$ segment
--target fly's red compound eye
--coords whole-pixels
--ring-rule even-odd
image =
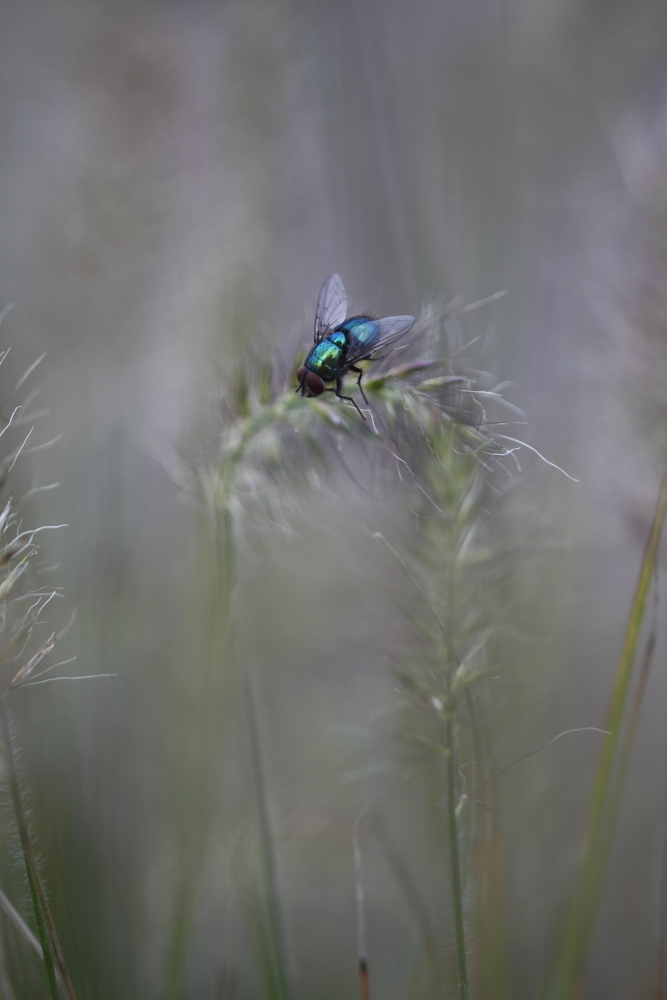
[[[305,382],[306,387],[313,396],[319,395],[325,391],[325,386],[324,382],[319,375],[309,370],[306,375]]]
[[[303,376],[306,371],[304,364],[297,369],[296,376],[298,382],[301,383]]]

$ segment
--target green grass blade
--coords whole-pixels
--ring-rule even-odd
[[[620,807],[624,785],[649,674],[656,642],[656,634],[653,628],[648,638],[642,661],[642,665],[623,739],[623,744],[618,755],[618,763],[615,767],[599,846],[591,872],[590,910],[594,917],[602,895],[606,870],[613,845],[613,837],[616,821]],[[588,937],[584,942],[586,952],[592,945],[595,927],[595,919],[585,922],[585,932]]]
[[[623,723],[627,708],[639,640],[667,509],[667,472],[662,481],[655,514],[645,549],[617,670],[605,727],[611,734],[604,742],[594,782],[583,845],[583,860],[566,919],[562,946],[555,975],[547,994],[551,1000],[568,1000],[575,995],[584,975],[586,963],[592,944],[610,845],[625,768],[618,764],[619,755],[627,761],[634,726],[622,742]]]
[[[8,723],[4,705],[0,698],[0,735],[4,753],[8,784],[20,841],[22,854],[26,872],[44,964],[52,1000],[60,1000],[47,924],[49,917],[45,896],[40,883],[32,848],[28,826],[21,797]]]

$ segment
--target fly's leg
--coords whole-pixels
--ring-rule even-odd
[[[366,419],[363,414],[355,400],[351,397],[344,396],[341,391],[343,383],[341,378],[336,378],[336,386],[335,393],[338,398],[351,402],[354,405],[362,419]]]
[[[361,384],[361,380],[364,373],[364,370],[354,366],[350,366],[350,370],[358,375],[357,384],[363,398],[368,407],[369,404]]]

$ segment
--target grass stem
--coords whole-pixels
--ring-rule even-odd
[[[450,712],[445,719],[444,735],[445,741],[444,745],[447,776],[447,810],[450,846],[450,869],[453,899],[457,963],[459,978],[459,992],[460,1000],[468,1000],[469,994],[465,934],[458,822],[456,811],[456,795],[453,722]]]
[[[77,1000],[76,995],[49,909],[45,891],[40,878],[21,796],[11,738],[4,701],[0,698],[0,738],[3,746],[7,773],[7,778],[26,870],[45,967],[53,1000],[60,1000],[52,954],[54,956],[62,978],[63,984],[68,1000]]]
[[[286,951],[279,898],[274,842],[270,821],[262,761],[254,694],[251,680],[246,671],[245,678],[245,692],[249,727],[250,753],[256,801],[259,819],[260,838],[266,894],[273,994],[279,1000],[289,1000],[290,994],[288,985]]]
[[[25,851],[22,851],[23,857],[38,934],[39,940],[50,992],[53,1000],[59,1000],[60,995],[57,986],[54,963],[51,952],[45,923],[39,903],[38,894]]]
[[[364,891],[359,836],[361,821],[363,817],[363,811],[356,821],[353,833],[353,840],[356,896],[357,916],[358,965],[360,985],[360,992],[362,1000],[370,1000],[370,988],[365,929],[365,908]]]

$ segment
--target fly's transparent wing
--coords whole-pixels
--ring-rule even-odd
[[[376,337],[369,343],[355,345],[353,349],[348,352],[346,359],[348,364],[353,364],[358,360],[369,358],[373,354],[397,340],[410,330],[415,321],[414,316],[398,316],[388,317],[375,321],[378,331]]]
[[[319,294],[315,317],[314,340],[316,344],[345,320],[347,311],[347,302],[346,293],[340,276],[334,272],[324,283]]]

